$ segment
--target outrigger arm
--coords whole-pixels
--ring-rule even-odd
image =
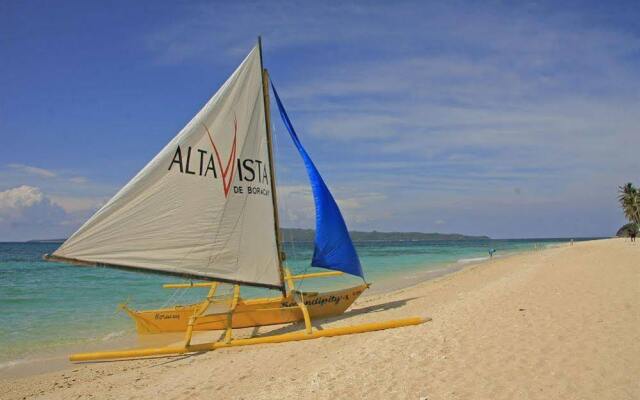
[[[210,284],[210,289],[205,300],[197,310],[195,311],[193,316],[189,320],[185,337],[185,342],[184,346],[187,347],[190,345],[193,332],[193,328],[198,317],[203,314],[211,303],[218,286],[218,282],[214,282]]]

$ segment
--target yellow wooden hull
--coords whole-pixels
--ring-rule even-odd
[[[295,301],[291,293],[285,297],[254,299],[240,299],[232,315],[232,328],[241,328],[285,324],[304,320],[303,313]],[[174,332],[185,332],[190,319],[200,306],[200,303],[155,310],[135,311],[127,309],[128,314],[134,319],[138,333],[143,334]],[[363,285],[335,291],[320,293],[302,292],[303,297],[311,318],[319,318],[335,316],[344,313],[369,285]],[[211,330],[223,330],[227,328],[228,313],[204,315],[196,319],[193,329],[198,331]]]

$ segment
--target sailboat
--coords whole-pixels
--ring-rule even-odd
[[[165,288],[209,287],[207,295],[201,302],[154,310],[136,310],[121,306],[135,322],[138,333],[184,332],[184,339],[181,344],[166,347],[73,354],[71,361],[87,361],[189,353],[227,347],[312,339],[421,324],[426,319],[418,317],[315,330],[311,319],[341,315],[368,287],[359,259],[338,206],[296,133],[275,87],[271,86],[282,120],[305,165],[313,193],[316,213],[316,231],[311,266],[326,269],[330,271],[293,275],[287,267],[280,233],[270,114],[270,79],[262,60],[261,38],[229,78],[187,125],[129,182],[54,252],[43,257],[48,261],[114,268],[171,275],[192,280],[187,283],[166,284]],[[363,279],[361,284],[341,290],[320,293],[296,291],[295,281],[336,276],[349,274]],[[305,327],[302,331],[246,338],[234,338],[232,329],[303,322]],[[281,296],[246,300],[240,296],[241,286],[253,286],[280,290]],[[220,341],[192,344],[193,332],[199,330],[221,330]],[[229,295],[216,293],[223,284],[233,285]]]

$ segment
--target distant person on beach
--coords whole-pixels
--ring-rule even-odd
[[[636,240],[636,237],[637,233],[635,229],[630,229],[629,232],[630,241],[633,242],[637,241]]]
[[[488,251],[490,258],[492,258],[494,254],[497,251],[493,248],[490,248]]]

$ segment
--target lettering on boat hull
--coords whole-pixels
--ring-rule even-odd
[[[307,306],[323,306],[327,304],[332,304],[336,306],[342,302],[346,302],[353,303],[350,300],[352,296],[358,297],[362,292],[357,290],[350,293],[341,294],[335,295],[322,295],[304,294],[304,304]],[[297,305],[295,301],[286,301],[286,300],[281,303],[281,307],[294,307]]]

